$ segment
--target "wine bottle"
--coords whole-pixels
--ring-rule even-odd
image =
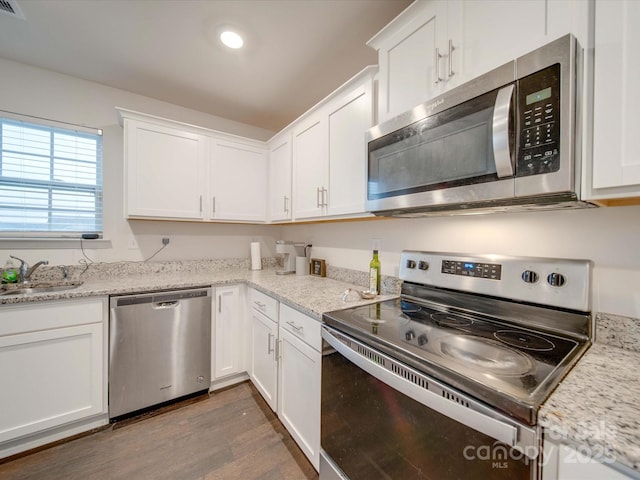
[[[377,295],[380,293],[380,283],[381,279],[380,270],[380,263],[378,255],[378,250],[373,250],[373,257],[370,263],[369,270],[369,291]]]

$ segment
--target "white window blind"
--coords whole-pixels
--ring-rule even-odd
[[[60,237],[79,236],[83,233],[102,233],[102,132],[44,120],[23,119],[0,111],[0,237]]]

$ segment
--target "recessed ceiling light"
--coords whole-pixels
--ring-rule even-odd
[[[235,49],[239,49],[244,45],[244,41],[242,37],[237,33],[230,30],[226,30],[220,33],[220,39],[224,45],[230,48]]]

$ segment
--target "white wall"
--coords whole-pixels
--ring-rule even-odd
[[[327,264],[366,271],[371,257],[372,239],[380,240],[382,273],[388,275],[397,275],[400,251],[407,249],[467,253],[514,255],[585,259],[593,260],[593,311],[624,315],[640,318],[640,207],[618,207],[583,210],[516,213],[413,219],[390,219],[349,223],[312,224],[287,227],[283,232],[285,239],[310,242],[313,246],[312,253],[314,257],[327,259]]]
[[[0,110],[35,116],[103,129],[104,169],[104,236],[112,241],[112,249],[87,250],[87,254],[95,261],[141,260],[148,257],[162,245],[161,237],[170,237],[170,244],[153,260],[248,257],[250,241],[262,241],[264,255],[275,255],[273,232],[276,227],[242,225],[192,224],[173,222],[157,222],[125,221],[123,214],[123,130],[118,121],[116,106],[176,120],[255,139],[266,140],[272,136],[273,132],[188,109],[150,98],[0,58]],[[40,250],[0,249],[0,262],[2,266],[10,253],[25,259],[30,263],[47,258],[51,264],[74,264],[83,257],[79,249],[54,249]],[[133,237],[140,248],[129,249]]]

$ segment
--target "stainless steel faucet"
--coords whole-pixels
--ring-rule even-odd
[[[31,276],[37,268],[41,265],[48,265],[48,261],[45,260],[37,262],[37,263],[30,267],[25,261],[17,257],[10,255],[10,257],[17,260],[21,262],[18,271],[19,279],[19,283],[28,283]]]

